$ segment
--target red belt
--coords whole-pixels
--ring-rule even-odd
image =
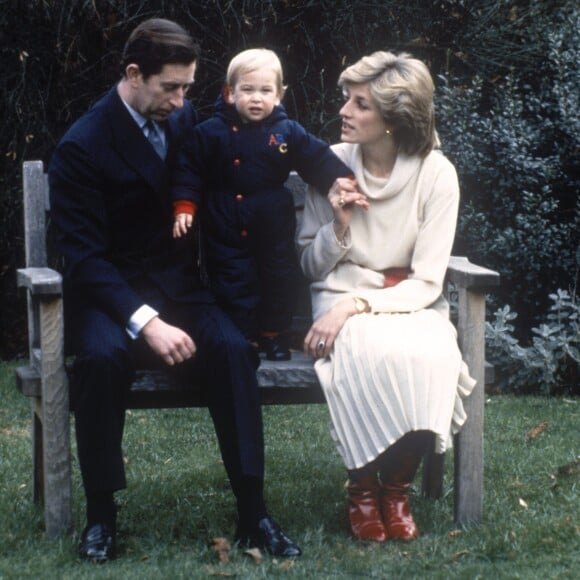
[[[410,268],[405,268],[390,268],[383,271],[384,279],[384,288],[392,287],[396,285],[403,280],[407,279],[412,271]]]

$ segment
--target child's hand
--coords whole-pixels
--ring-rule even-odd
[[[186,213],[178,213],[175,217],[173,228],[173,238],[180,238],[181,236],[186,234],[191,227],[193,222],[193,215]]]

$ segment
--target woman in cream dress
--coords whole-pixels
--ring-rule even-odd
[[[377,52],[348,67],[338,79],[346,100],[339,113],[342,118],[341,143],[332,148],[353,171],[354,179],[338,179],[326,197],[309,191],[297,241],[302,268],[310,280],[314,322],[305,339],[304,350],[317,358],[315,367],[328,403],[331,419],[331,434],[348,471],[349,521],[352,534],[359,539],[382,541],[389,539],[410,540],[419,534],[409,507],[408,490],[427,446],[435,444],[437,452],[444,452],[465,419],[462,402],[474,385],[458,348],[455,329],[449,321],[447,304],[442,295],[442,286],[454,238],[459,198],[458,180],[454,167],[438,150],[434,120],[432,80],[426,65],[408,55]]]

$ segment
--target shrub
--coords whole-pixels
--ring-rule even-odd
[[[500,389],[523,393],[536,392],[551,394],[573,391],[578,388],[578,304],[574,298],[580,261],[578,246],[579,217],[577,192],[580,184],[577,161],[580,133],[578,98],[580,47],[578,40],[580,21],[578,9],[565,2],[556,10],[537,2],[530,2],[526,26],[522,12],[516,13],[514,27],[502,28],[495,40],[520,37],[520,46],[514,44],[513,54],[501,60],[513,65],[507,74],[490,68],[488,41],[476,50],[481,65],[477,75],[467,78],[451,74],[439,75],[437,111],[439,128],[445,151],[457,166],[462,188],[462,202],[455,251],[502,273],[501,287],[490,296],[497,309],[486,331],[487,359],[497,366]],[[512,311],[509,304],[516,305],[517,313]]]
[[[496,294],[498,304],[517,304],[523,318],[518,331],[525,332],[540,319],[547,306],[547,294],[559,287],[572,290],[578,269],[576,251],[578,244],[578,177],[571,169],[580,146],[577,109],[567,105],[571,91],[571,78],[561,78],[566,90],[557,89],[546,81],[538,95],[511,74],[492,86],[478,76],[466,83],[442,76],[438,101],[439,125],[445,151],[456,165],[461,181],[462,203],[455,251],[499,271],[502,276],[502,286]]]
[[[575,297],[560,289],[549,297],[552,302],[544,321],[538,326],[532,329],[533,337],[531,346],[523,347],[513,335],[514,328],[512,321],[518,316],[507,305],[496,311],[493,322],[486,322],[486,343],[488,360],[497,367],[498,387],[503,390],[511,390],[522,393],[538,392],[548,395],[567,393],[578,394],[580,359],[580,307]]]

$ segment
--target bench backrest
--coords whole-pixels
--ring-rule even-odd
[[[24,161],[23,166],[23,202],[25,246],[25,259],[26,267],[47,267],[46,229],[47,216],[50,206],[48,180],[47,175],[44,170],[42,161]]]

